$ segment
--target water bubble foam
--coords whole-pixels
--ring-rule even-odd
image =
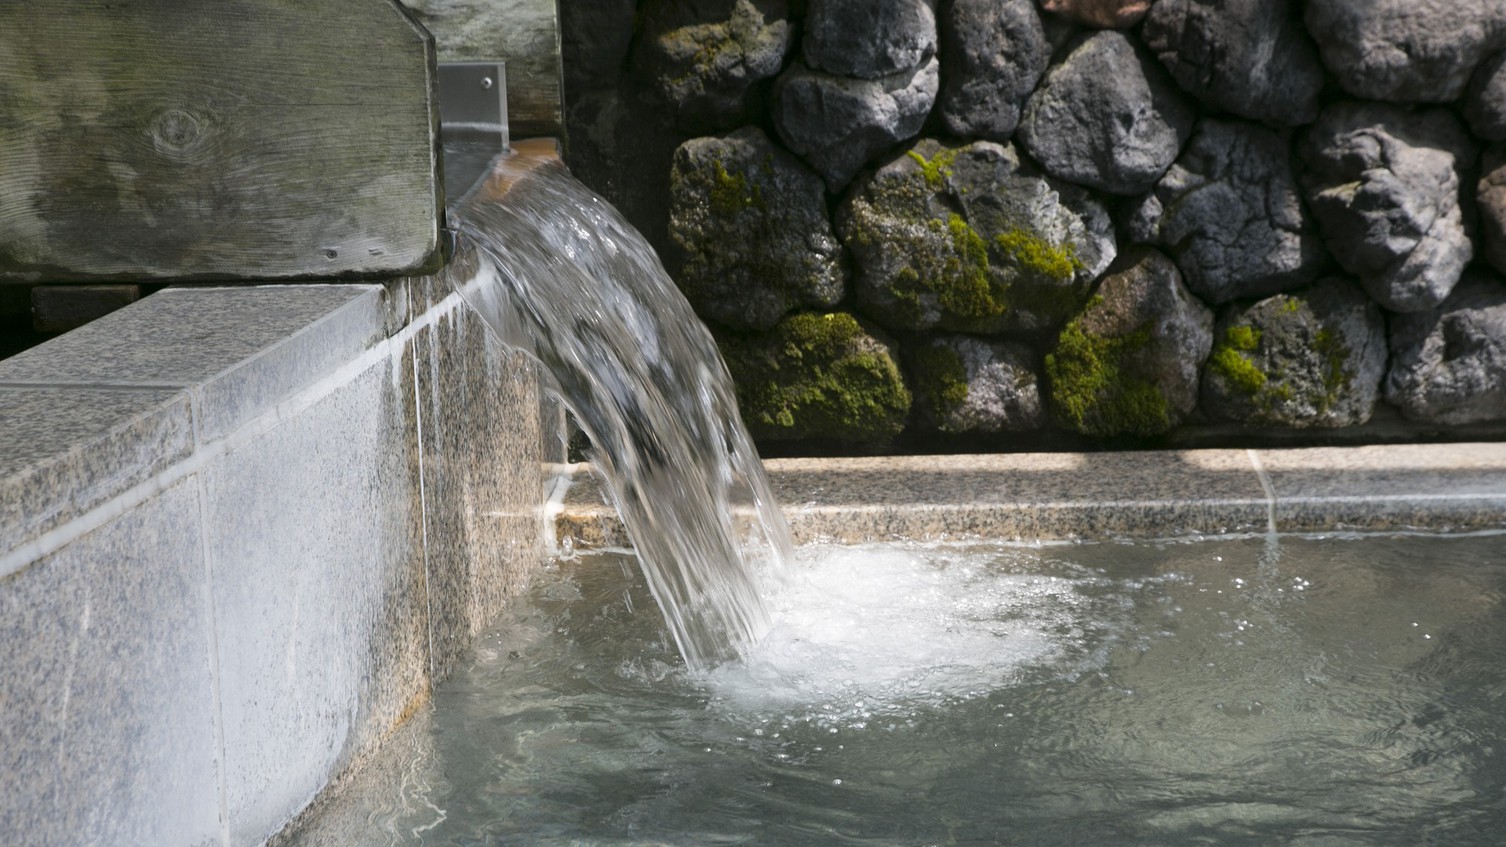
[[[874,715],[908,714],[918,707],[975,698],[1018,681],[1026,671],[1061,661],[1083,642],[1083,626],[1093,599],[1078,589],[1096,579],[1043,574],[1038,554],[1020,551],[958,560],[936,549],[865,546],[808,548],[801,550],[802,565],[770,600],[774,627],[740,662],[726,664],[701,676],[723,706],[757,712],[797,712],[822,725],[865,727]]]

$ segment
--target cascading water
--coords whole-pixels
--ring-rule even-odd
[[[507,169],[524,167],[503,157],[493,178],[506,182],[505,201],[483,186],[452,214],[460,236],[452,269],[463,298],[506,343],[536,356],[594,445],[594,463],[601,469],[680,654],[691,669],[704,669],[733,657],[760,638],[771,624],[759,583],[767,574],[782,572],[793,555],[789,533],[737,409],[730,379],[712,338],[669,278],[649,244],[606,202],[576,181],[558,163],[535,166],[522,178]],[[734,510],[753,507],[753,525],[741,527]]]

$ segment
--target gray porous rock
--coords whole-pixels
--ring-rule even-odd
[[[968,333],[1037,332],[1051,330],[1076,311],[1116,253],[1113,226],[1106,209],[1083,190],[1021,172],[1018,156],[1010,147],[983,141],[952,147],[925,138],[857,183],[838,209],[838,231],[854,261],[854,285],[859,311],[887,328],[902,330],[938,329]]]
[[[905,346],[903,358],[911,379],[918,421],[924,429],[946,433],[987,433],[1038,430],[1045,422],[1034,351],[1025,344],[990,340],[968,335],[938,334]]]
[[[634,61],[648,76],[655,91],[666,101],[682,128],[692,132],[711,132],[733,127],[748,119],[757,84],[778,74],[795,43],[795,29],[784,0],[650,0],[641,8],[641,31]]]
[[[1174,161],[1192,130],[1193,115],[1178,89],[1155,58],[1117,30],[1106,30],[1074,40],[1062,62],[1050,68],[1025,107],[1018,134],[1026,150],[1054,177],[1116,194],[1131,195],[1147,191]]]
[[[1344,270],[1356,276],[1372,298],[1393,312],[1430,310],[1447,296],[1474,253],[1465,229],[1460,201],[1461,182],[1477,156],[1473,144],[1452,112],[1442,109],[1413,110],[1388,104],[1346,101],[1327,106],[1301,142],[1306,199],[1330,250]]]
[[[1488,55],[1506,45],[1506,4],[1498,0],[1308,0],[1304,17],[1324,63],[1347,91],[1360,98],[1413,103],[1440,103],[1458,100],[1477,65]]]
[[[1018,125],[1022,107],[1048,67],[1052,50],[1032,0],[955,0],[945,8],[941,22],[941,88],[936,110],[948,131],[956,135],[999,141],[1009,140]]]
[[[561,48],[561,67],[570,88],[609,87],[615,84],[622,73],[632,39],[637,4],[632,0],[602,0],[591,4],[565,2],[558,7]]]
[[[1500,145],[1486,152],[1481,161],[1481,176],[1477,188],[1477,200],[1484,257],[1499,271],[1506,274],[1506,145]]]
[[[805,18],[805,32],[802,43],[802,53],[808,67],[834,75],[874,79],[916,69],[936,53],[937,27],[933,0],[809,0]]]
[[[1146,14],[1155,0],[1039,0],[1040,7],[1045,11],[1094,28],[1128,28],[1139,22]]]
[[[1250,119],[1288,127],[1312,122],[1318,114],[1318,95],[1324,83],[1324,72],[1315,46],[1302,24],[1296,0],[1159,0],[1150,10],[1140,34],[1182,88],[1211,106]]]
[[[1404,416],[1413,420],[1445,424],[1461,424],[1506,418],[1506,279],[1471,272],[1440,307],[1424,312],[1393,317],[1389,336],[1393,364],[1385,382],[1386,400],[1400,408]]]
[[[736,329],[768,329],[794,307],[833,307],[845,295],[846,277],[842,249],[831,228],[822,180],[792,155],[772,144],[757,127],[746,127],[726,136],[691,139],[676,150],[670,181],[670,264],[677,282],[699,315]]]
[[[1353,426],[1368,422],[1379,396],[1388,354],[1384,315],[1379,308],[1351,281],[1329,277],[1308,288],[1229,308],[1218,322],[1213,352],[1205,369],[1202,390],[1202,410],[1212,418],[1258,425],[1300,428]]]
[[[1127,244],[1160,244],[1160,223],[1165,214],[1165,209],[1155,192],[1151,191],[1136,197],[1126,199],[1117,205],[1114,213],[1116,223]]]
[[[1200,122],[1187,148],[1157,184],[1153,193],[1162,212],[1155,228],[1156,241],[1167,246],[1183,272],[1187,285],[1205,301],[1216,304],[1239,298],[1259,297],[1305,284],[1317,279],[1327,256],[1306,213],[1293,171],[1289,144],[1272,131],[1256,124],[1208,119]],[[1154,214],[1155,207],[1143,202],[1137,209],[1140,219]],[[1147,228],[1137,219],[1132,231]]]
[[[1138,247],[1126,253],[1100,284],[1088,306],[1066,326],[1046,360],[1046,372],[1050,378],[1053,415],[1063,427],[1096,437],[1129,434],[1148,436],[1163,433],[1180,424],[1192,411],[1198,399],[1199,371],[1212,346],[1213,315],[1210,310],[1187,290],[1173,261],[1153,248]]]
[[[1473,76],[1465,99],[1464,115],[1476,137],[1489,141],[1506,141],[1506,49],[1483,62]]]
[[[934,56],[916,69],[875,80],[856,79],[817,72],[796,60],[776,82],[773,90],[775,127],[784,143],[820,173],[833,193],[841,190],[872,158],[919,133],[934,104],[938,89],[938,61]]]

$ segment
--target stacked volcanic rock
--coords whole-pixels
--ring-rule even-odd
[[[1095,437],[1162,435],[1191,421],[1283,429],[1357,427],[1385,402],[1411,421],[1448,425],[1506,419],[1506,4],[1499,0],[655,0],[621,0],[565,26],[572,166],[649,234],[687,297],[721,340],[752,430],[762,440],[824,440],[879,447],[898,436],[1059,430]]]

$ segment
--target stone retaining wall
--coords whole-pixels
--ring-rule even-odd
[[[1499,0],[814,0],[621,0],[562,6],[571,167],[647,232],[692,303],[722,339],[750,426],[762,442],[947,448],[1013,432],[1041,441],[1165,443],[1199,430],[1331,440],[1391,420],[1394,432],[1437,435],[1506,419],[1506,8]]]
[[[545,556],[538,516],[544,497],[541,459],[558,459],[554,417],[544,413],[535,365],[502,347],[441,276],[365,284],[170,288],[0,363],[0,421],[9,439],[0,454],[0,825],[8,844],[258,845],[280,830],[328,784],[370,756],[450,672]]]

